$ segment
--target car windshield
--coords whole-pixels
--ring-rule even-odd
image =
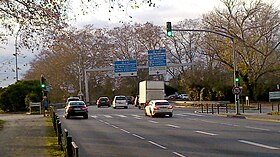
[[[109,99],[107,98],[100,98],[99,100],[103,101],[107,101]]]
[[[79,98],[71,98],[69,99],[67,100],[69,101],[79,101]]]
[[[156,102],[155,104],[156,106],[169,105],[169,103],[167,102]]]
[[[70,106],[84,106],[86,104],[82,102],[72,102],[71,101]]]
[[[116,97],[116,100],[126,100],[126,97]]]

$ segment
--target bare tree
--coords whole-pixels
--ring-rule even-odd
[[[238,70],[244,83],[245,87],[248,91],[251,98],[257,98],[254,94],[259,79],[268,73],[275,72],[280,70],[279,59],[279,46],[280,42],[279,40],[280,22],[279,11],[271,4],[266,3],[262,0],[247,1],[243,0],[221,0],[226,7],[223,9],[216,9],[203,17],[204,26],[209,29],[233,36],[236,42],[236,51],[238,58]],[[206,52],[225,65],[230,69],[233,70],[233,60],[231,42],[230,40],[213,34],[209,34],[204,36],[205,43],[204,47]]]

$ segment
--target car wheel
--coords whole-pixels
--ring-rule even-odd
[[[150,111],[150,117],[153,118],[154,116],[151,110]]]
[[[68,114],[64,117],[67,119],[71,118],[70,117]]]
[[[84,119],[88,119],[88,115],[84,115]]]
[[[128,106],[126,106],[125,109],[128,109]]]
[[[169,117],[172,117],[174,115],[171,113],[170,112]]]
[[[148,116],[145,109],[144,108],[144,112],[145,116]]]

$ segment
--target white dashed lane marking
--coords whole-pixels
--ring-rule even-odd
[[[145,138],[136,134],[131,134],[134,136],[140,139],[144,140]]]
[[[179,153],[175,152],[172,153],[180,157],[187,157]]]
[[[244,140],[238,140],[239,142],[247,144],[256,146],[269,149],[276,150],[280,148],[275,147],[262,144],[248,141]]]
[[[163,149],[167,149],[167,148],[163,146],[152,141],[147,141],[150,143],[154,145]]]
[[[180,126],[178,126],[170,124],[165,125],[171,127],[176,128],[180,128]]]
[[[194,131],[197,133],[208,135],[213,136],[218,135],[216,134],[207,132],[199,131]]]
[[[158,122],[150,120],[149,121],[149,122],[157,124]]]

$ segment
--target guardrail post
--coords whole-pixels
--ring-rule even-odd
[[[207,113],[208,115],[208,111],[209,109],[208,104],[206,104]]]
[[[59,120],[58,125],[58,145],[60,145],[61,149],[61,151],[63,151],[62,138],[62,132],[61,123]]]
[[[57,117],[56,122],[56,128],[55,132],[58,137],[58,128],[59,130],[58,125],[60,121]]]
[[[244,102],[242,105],[242,110],[244,114]]]
[[[219,104],[217,104],[217,112],[219,115]]]
[[[226,113],[228,113],[228,104],[226,104]]]
[[[74,148],[73,153],[73,157],[78,157],[79,155],[78,150],[78,146],[74,143],[76,142],[71,142],[72,144],[73,150]]]
[[[272,111],[274,111],[274,106],[272,102]]]
[[[66,152],[67,156],[68,157],[72,157],[73,154],[72,149],[72,136],[67,136],[67,143],[66,147],[67,153]]]
[[[262,113],[262,107],[260,102],[259,107],[259,112]]]
[[[212,114],[214,114],[214,106],[213,103],[211,109],[212,107]]]
[[[203,104],[201,104],[202,108],[201,106],[202,112],[203,114]]]

